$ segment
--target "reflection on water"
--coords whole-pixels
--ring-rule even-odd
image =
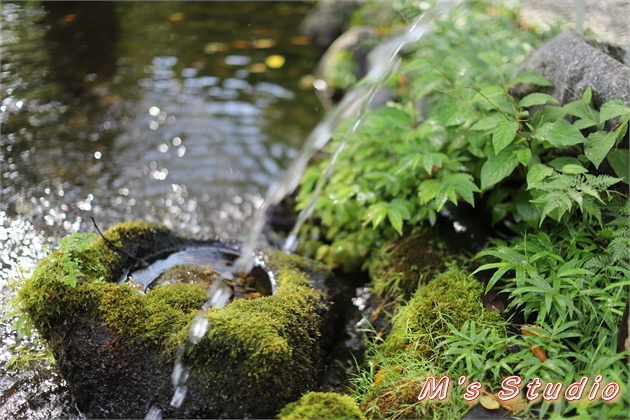
[[[262,194],[289,164],[304,137],[319,118],[318,104],[307,82],[319,55],[296,30],[308,6],[299,2],[2,2],[0,111],[0,287],[3,293],[0,313],[6,312],[9,280],[19,278],[20,270],[32,267],[63,234],[92,230],[90,215],[102,228],[126,220],[140,219],[159,222],[192,235],[244,238],[250,214],[260,205]],[[6,324],[1,324],[0,371],[0,416],[56,417],[78,415],[53,373],[42,364],[37,369],[15,373],[5,372],[9,343],[21,343]],[[31,398],[42,393],[39,403],[50,411],[38,411]],[[23,385],[32,381],[32,389]]]

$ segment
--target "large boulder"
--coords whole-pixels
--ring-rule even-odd
[[[533,51],[518,68],[515,72],[532,71],[540,73],[553,83],[554,87],[550,94],[563,104],[579,99],[586,88],[591,86],[593,93],[593,103],[598,106],[612,100],[621,100],[630,106],[630,68],[601,50],[601,43],[590,45],[584,38],[569,30],[565,30],[554,38]],[[600,45],[599,49],[592,45]]]
[[[127,223],[110,228],[95,242],[81,243],[82,239],[65,243],[40,263],[19,294],[19,304],[52,350],[59,368],[77,400],[79,408],[91,418],[144,418],[149,411],[161,410],[163,416],[179,418],[273,418],[281,408],[304,393],[318,388],[323,375],[323,361],[334,342],[336,331],[335,303],[340,292],[328,268],[311,260],[273,250],[262,251],[264,259],[246,281],[255,291],[222,307],[210,307],[203,315],[200,311],[213,284],[219,280],[235,286],[237,282],[224,280],[210,270],[178,265],[157,287],[147,288],[126,280],[130,271],[175,252],[192,247],[216,247],[230,261],[237,251],[221,242],[190,240],[162,227],[144,223]],[[202,316],[207,322],[207,332],[196,345],[188,340],[192,321]],[[268,287],[258,287],[255,282],[275,278],[277,288],[272,295]],[[191,274],[181,282],[172,281],[185,271]],[[182,405],[169,403],[182,395],[186,394]],[[178,386],[178,395],[174,395],[174,381]]]

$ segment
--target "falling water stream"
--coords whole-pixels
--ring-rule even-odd
[[[268,208],[277,204],[297,187],[311,158],[328,143],[334,129],[347,114],[348,110],[356,109],[352,124],[335,151],[323,175],[318,181],[315,191],[310,201],[299,215],[297,221],[284,246],[284,251],[293,251],[297,241],[297,233],[304,222],[311,214],[319,197],[322,186],[329,178],[333,171],[336,160],[350,138],[354,134],[364,118],[375,94],[382,88],[400,64],[399,52],[409,45],[418,41],[427,34],[439,16],[449,12],[458,4],[460,0],[439,0],[433,7],[419,17],[406,32],[392,38],[375,48],[368,56],[369,70],[364,79],[354,88],[347,93],[341,102],[328,112],[307,138],[301,150],[281,179],[271,185],[260,208],[255,212],[250,232],[240,251],[240,256],[231,267],[231,275],[244,275],[252,270],[256,260],[255,249],[263,230]],[[189,342],[194,345],[200,341],[206,333],[209,326],[204,314],[210,307],[223,307],[228,301],[229,292],[223,288],[213,286],[208,295],[209,299],[190,326]],[[186,343],[183,343],[178,352],[172,378],[175,391],[171,402],[172,406],[179,407],[185,399],[187,374],[186,368],[182,362],[182,356]],[[161,415],[160,410],[154,405],[147,415],[146,419],[157,420]]]
[[[298,219],[284,246],[284,251],[293,251],[297,243],[297,234],[302,225],[313,211],[323,185],[330,177],[337,159],[349,139],[356,131],[363,120],[375,94],[382,88],[401,63],[397,54],[407,46],[419,41],[431,28],[439,16],[450,12],[461,0],[439,0],[432,8],[420,15],[407,31],[388,40],[375,48],[368,56],[369,72],[357,86],[346,94],[342,101],[327,114],[309,135],[300,152],[291,165],[284,176],[270,187],[262,205],[254,215],[251,230],[241,249],[241,255],[233,266],[233,273],[249,272],[254,265],[254,249],[263,230],[267,210],[272,206],[277,204],[297,187],[311,158],[328,143],[334,129],[349,109],[356,109],[354,121],[335,151],[323,175],[318,181],[315,191],[306,207],[300,212]]]
[[[259,241],[268,209],[297,187],[312,156],[327,144],[335,127],[354,109],[353,122],[334,154],[312,197],[283,248],[294,251],[298,230],[312,212],[322,187],[332,173],[338,155],[362,122],[376,93],[382,88],[399,65],[398,52],[425,36],[439,15],[450,11],[462,0],[440,0],[405,31],[375,48],[369,57],[370,67],[367,76],[314,127],[298,153],[298,142],[317,119],[315,99],[297,84],[315,67],[316,53],[298,36],[285,36],[296,31],[293,14],[301,5],[288,3],[238,2],[240,8],[258,19],[242,31],[234,16],[234,4],[195,2],[101,2],[91,5],[92,32],[102,37],[87,42],[93,58],[63,32],[81,20],[84,11],[47,11],[32,3],[2,2],[3,23],[3,80],[0,118],[3,139],[0,160],[0,239],[4,242],[0,262],[2,291],[8,290],[6,279],[16,276],[13,263],[28,256],[21,265],[26,268],[45,255],[59,237],[91,228],[88,215],[96,215],[101,226],[141,217],[198,236],[240,237],[247,232],[239,257],[224,276],[250,271],[256,262],[254,250]],[[191,328],[188,345],[195,345],[209,328],[203,314],[208,308],[225,306],[227,295],[218,282]],[[183,403],[187,373],[180,359],[171,375],[176,389],[172,404]],[[0,383],[4,402],[18,394],[19,383],[6,376]],[[19,405],[6,405],[0,413],[24,417],[27,397],[18,397]],[[30,410],[31,417],[68,417],[73,407],[49,411],[44,406],[41,415]],[[66,397],[48,382],[32,393],[40,395],[51,390],[49,401]],[[6,339],[17,340],[3,323],[1,362],[7,363]],[[287,60],[282,72],[266,65],[265,58],[281,56]],[[58,63],[91,58],[83,68],[62,69]],[[292,162],[282,179],[271,184],[288,160]],[[159,418],[159,410],[153,407],[147,417]],[[269,17],[272,9],[289,20]],[[307,57],[297,66],[291,57]],[[258,190],[269,188],[263,200]],[[0,309],[4,313],[5,297],[0,300]]]

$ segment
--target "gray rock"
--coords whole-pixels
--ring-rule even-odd
[[[540,73],[554,84],[554,89],[549,93],[563,104],[578,99],[589,85],[593,92],[593,101],[596,106],[600,106],[605,102],[613,100],[621,100],[630,106],[630,68],[606,54],[599,49],[588,44],[583,38],[571,31],[565,30],[557,36],[541,46],[526,58],[517,70],[516,74],[525,71],[534,71]]]
[[[320,47],[326,48],[345,30],[352,11],[358,7],[360,3],[354,0],[345,1],[327,0],[320,0],[317,4],[304,20],[301,25],[300,32],[305,36],[312,39],[315,44]]]

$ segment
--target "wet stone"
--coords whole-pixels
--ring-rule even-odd
[[[209,289],[216,280],[224,281],[220,274],[208,267],[203,267],[187,264],[176,264],[160,275],[150,286],[151,289],[162,286],[178,283],[202,284]]]
[[[110,241],[97,240],[90,248],[73,256],[85,267],[95,267],[93,272],[83,272],[84,282],[68,288],[55,275],[59,259],[52,257],[43,260],[20,292],[24,308],[53,353],[59,368],[81,411],[89,418],[144,418],[152,405],[166,418],[272,418],[286,404],[321,386],[324,378],[324,363],[334,346],[339,329],[340,286],[329,268],[312,260],[274,250],[261,250],[261,263],[245,276],[226,279],[235,251],[225,242],[188,239],[161,226],[142,222],[115,225],[102,234]],[[143,267],[158,278],[146,277],[147,290],[145,295],[137,293],[138,284],[120,284],[120,279],[140,268],[138,261],[152,261],[160,270]],[[179,391],[186,389],[185,398],[174,394],[172,377],[175,358],[182,346],[181,362],[189,375],[185,385],[177,384]],[[233,292],[228,304],[211,304],[206,312],[199,309],[208,302],[208,294],[218,286],[219,281]],[[208,254],[214,267],[165,262],[174,255],[206,262]],[[196,251],[208,248],[217,252],[211,254]]]

